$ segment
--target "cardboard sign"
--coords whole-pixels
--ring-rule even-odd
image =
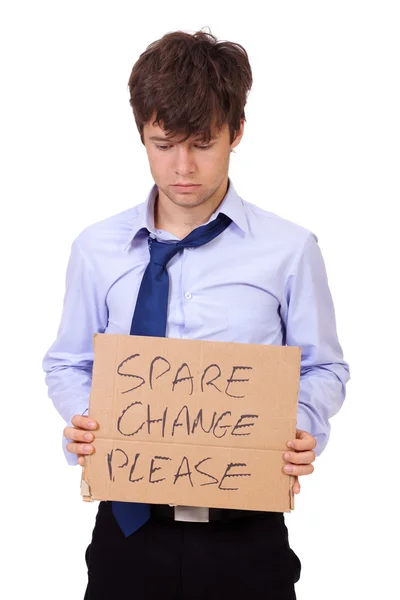
[[[297,347],[218,342],[96,333],[94,337],[94,362],[89,414],[99,425],[94,442],[95,452],[86,458],[82,479],[82,494],[85,500],[115,500],[189,506],[259,510],[284,512],[293,508],[292,481],[282,470],[287,441],[295,438],[301,350]]]

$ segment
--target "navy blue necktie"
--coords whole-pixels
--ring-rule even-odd
[[[175,243],[165,243],[152,239],[150,245],[150,261],[144,273],[139,291],[131,327],[130,334],[145,336],[165,337],[166,331],[169,285],[169,276],[167,270],[168,263],[179,251],[185,248],[196,248],[212,240],[225,230],[232,222],[230,218],[220,212],[217,218],[207,225],[200,226],[183,239]],[[113,513],[126,538],[141,527],[150,517],[150,505],[141,503],[112,501],[112,507]]]

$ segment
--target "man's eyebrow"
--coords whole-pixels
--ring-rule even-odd
[[[150,136],[149,139],[155,141],[172,141],[168,138],[159,136]]]

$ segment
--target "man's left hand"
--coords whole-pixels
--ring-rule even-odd
[[[283,457],[286,463],[283,469],[285,473],[294,476],[293,492],[297,495],[300,491],[300,484],[298,480],[298,476],[310,474],[315,470],[311,463],[315,461],[316,455],[313,450],[316,446],[316,440],[312,435],[305,431],[296,429],[296,439],[288,442],[288,446],[291,450],[284,453]]]

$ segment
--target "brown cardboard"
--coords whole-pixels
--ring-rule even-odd
[[[287,441],[295,438],[301,350],[297,347],[274,346],[109,334],[95,334],[94,339],[94,364],[89,416],[100,424],[95,434],[95,454],[87,457],[82,476],[82,494],[85,500],[115,500],[193,506],[236,508],[284,512],[293,509],[292,478],[282,472]]]

